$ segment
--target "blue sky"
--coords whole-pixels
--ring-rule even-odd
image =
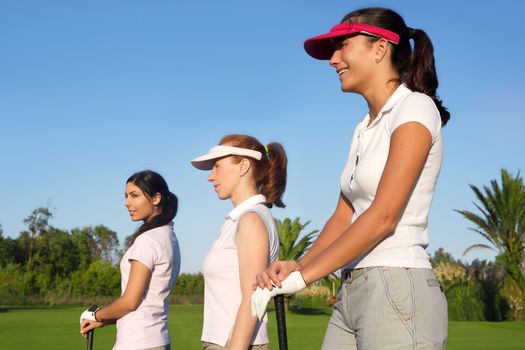
[[[440,86],[438,91],[453,117],[444,129],[445,157],[430,217],[430,253],[440,247],[465,260],[493,257],[493,253],[478,251],[462,257],[465,247],[483,241],[453,209],[473,209],[473,195],[467,184],[483,185],[498,177],[501,167],[515,173],[524,170],[523,135],[525,125],[521,102],[525,98],[522,38],[525,34],[522,18],[525,6],[516,0],[493,3],[446,1],[250,1],[21,1],[0,3],[0,188],[1,192],[0,221],[7,236],[15,237],[24,229],[23,220],[35,207],[49,205],[54,209],[53,226],[67,229],[89,225],[103,224],[118,232],[121,240],[135,229],[122,203],[125,180],[135,171],[149,168],[161,172],[181,201],[175,225],[182,251],[182,272],[199,272],[202,261],[232,204],[219,201],[206,179],[208,173],[195,170],[188,161],[213,147],[225,133],[249,133],[266,143],[277,140],[285,146],[289,157],[289,180],[284,199],[288,208],[272,210],[277,218],[300,216],[303,221],[311,220],[310,229],[320,229],[336,205],[340,172],[343,168],[354,127],[367,112],[363,98],[340,92],[338,77],[326,62],[313,60],[303,52],[302,43],[308,37],[326,31],[350,10],[373,5],[392,7],[404,17],[409,26],[425,29],[434,42]]]

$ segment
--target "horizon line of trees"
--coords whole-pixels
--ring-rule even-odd
[[[103,225],[89,226],[67,230],[59,229],[50,225],[49,222],[53,215],[49,208],[40,207],[32,211],[24,221],[27,229],[21,232],[17,238],[4,237],[2,227],[0,223],[0,306],[31,305],[87,305],[89,300],[103,304],[109,302],[120,294],[120,271],[118,262],[131,242],[126,238],[124,249],[120,249],[117,233]],[[181,273],[170,297],[171,303],[202,303],[203,298],[204,282],[201,273],[193,274]]]
[[[0,305],[7,306],[29,304],[74,304],[85,303],[88,298],[114,298],[120,294],[120,271],[117,263],[127,247],[120,249],[117,233],[102,225],[62,230],[48,224],[53,215],[49,208],[41,207],[34,210],[24,221],[27,228],[16,238],[5,237],[0,223]],[[464,255],[475,249],[493,249],[497,254],[494,261],[477,260],[467,263],[455,258],[440,247],[431,258],[432,266],[448,299],[450,320],[525,320],[525,186],[519,173],[515,176],[502,168],[500,183],[493,179],[488,186],[478,187],[469,185],[475,195],[477,212],[454,209],[474,225],[471,229],[485,239],[485,243],[474,244],[466,249]],[[315,239],[318,229],[306,233],[302,232],[310,222],[301,223],[299,218],[287,219],[276,221],[281,247],[280,259],[298,259],[306,253]],[[170,301],[176,303],[202,303],[204,284],[201,273],[192,274],[183,273],[174,287]],[[324,282],[334,295],[338,282],[337,273],[327,277]]]

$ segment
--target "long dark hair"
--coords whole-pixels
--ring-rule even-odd
[[[423,93],[431,97],[438,108],[443,126],[447,123],[450,118],[450,114],[447,109],[443,105],[441,99],[437,96],[438,80],[435,67],[434,52],[432,42],[426,33],[420,29],[414,29],[407,26],[401,16],[393,10],[385,8],[373,7],[375,8],[366,8],[354,11],[346,15],[341,21],[341,23],[356,23],[372,25],[377,27],[386,29],[398,34],[400,38],[398,45],[391,44],[392,52],[392,64],[399,74],[402,80],[410,90]],[[378,37],[370,37],[370,41],[377,41]],[[414,50],[410,44],[410,39],[414,40]]]
[[[176,215],[178,207],[178,199],[174,194],[170,192],[167,184],[163,177],[154,171],[149,170],[145,170],[136,173],[129,177],[126,183],[131,183],[140,188],[147,197],[151,198],[158,193],[161,198],[158,205],[159,213],[146,222],[143,223],[131,237],[131,242],[133,242],[138,236],[146,231],[165,225],[171,222]]]
[[[262,152],[262,158],[258,161],[250,158],[254,171],[254,176],[258,189],[259,193],[263,194],[266,198],[266,205],[271,208],[274,205],[282,208],[286,207],[281,198],[285,191],[287,178],[287,157],[283,147],[280,143],[272,142],[265,146],[255,138],[249,135],[231,134],[223,137],[220,142],[221,145],[228,144],[236,147],[240,147],[257,151]],[[239,160],[243,157],[237,156],[232,157]]]

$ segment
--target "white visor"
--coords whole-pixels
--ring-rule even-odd
[[[212,148],[210,150],[207,154],[196,158],[191,161],[192,165],[198,169],[203,170],[210,170],[213,166],[216,159],[231,155],[246,156],[258,160],[260,160],[262,156],[261,152],[249,149],[237,147],[220,145]]]

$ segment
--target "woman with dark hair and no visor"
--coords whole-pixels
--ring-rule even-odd
[[[207,154],[192,160],[192,164],[199,170],[211,170],[208,177],[220,200],[230,199],[234,208],[226,216],[225,222],[203,263],[203,273],[205,282],[204,319],[201,341],[205,350],[227,350],[268,349],[267,323],[266,319],[259,321],[251,312],[251,299],[253,282],[257,274],[263,271],[270,263],[279,257],[279,241],[272,215],[269,208],[273,206],[285,207],[281,199],[285,189],[287,160],[283,147],[277,143],[271,143],[264,147],[255,137],[234,134],[223,137],[218,146],[213,147]]]
[[[93,312],[87,310],[82,313],[80,332],[84,336],[92,329],[116,322],[117,338],[113,350],[141,349],[146,350],[170,350],[170,340],[167,321],[169,306],[167,298],[179,274],[180,268],[180,252],[172,221],[177,213],[178,199],[169,189],[165,180],[156,172],[145,170],[134,174],[126,181],[125,196],[125,205],[129,212],[132,221],[144,221],[133,235],[133,243],[124,255],[120,263],[122,295],[108,306]]]
[[[339,78],[342,91],[362,95],[370,111],[356,127],[345,166],[340,179],[341,191],[335,211],[326,223],[309,252],[299,261],[277,261],[257,277],[258,288],[253,297],[254,307],[260,316],[266,299],[260,297],[266,293],[294,292],[342,268],[342,285],[323,343],[324,350],[353,349],[444,349],[447,341],[447,306],[445,297],[433,272],[426,249],[428,242],[428,215],[442,159],[442,128],[449,119],[450,115],[436,94],[438,84],[431,41],[423,30],[408,27],[401,16],[392,10],[383,8],[366,8],[348,14],[327,33],[304,41],[304,47],[309,56],[328,61]],[[272,288],[271,280],[280,288]]]

